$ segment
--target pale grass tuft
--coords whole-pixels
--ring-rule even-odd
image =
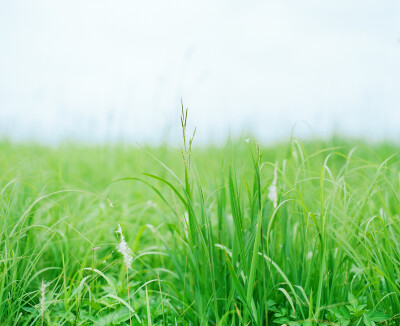
[[[124,259],[124,262],[127,268],[127,269],[131,269],[132,261],[133,263],[133,253],[132,251],[125,240],[120,224],[118,224],[118,229],[116,232],[118,235],[119,233],[120,241],[119,245],[116,246],[118,252],[121,253]]]
[[[45,299],[46,289],[49,285],[49,283],[48,283],[43,280],[42,281],[40,289],[41,294],[40,303],[40,307],[39,312],[40,310],[40,314],[42,317],[46,309],[45,303]]]
[[[275,165],[274,174],[274,178],[272,184],[269,186],[268,191],[268,197],[273,203],[274,208],[277,208],[278,201],[278,197],[277,180],[277,162]]]

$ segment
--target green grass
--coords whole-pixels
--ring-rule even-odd
[[[0,143],[0,319],[3,325],[120,325],[131,324],[160,325],[375,325],[397,325],[400,311],[400,219],[399,215],[400,175],[399,147],[387,143],[375,144],[333,138],[328,141],[315,140],[302,143],[296,139],[260,148],[254,142],[234,141],[223,147],[191,147],[187,138],[182,149],[166,146],[138,148],[125,145],[84,145],[64,144],[54,148],[33,144]],[[133,254],[132,269],[128,270],[116,248],[120,240],[115,236],[119,223]],[[277,207],[268,197],[275,170],[277,177]]]

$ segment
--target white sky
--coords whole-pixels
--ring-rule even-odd
[[[95,141],[113,140],[146,141],[173,140],[177,133],[181,97],[189,108],[190,122],[198,128],[197,141],[222,140],[230,131],[234,135],[249,129],[264,141],[286,138],[297,121],[307,121],[312,131],[303,126],[298,129],[297,135],[326,135],[335,130],[350,135],[400,140],[400,0],[348,0],[202,1],[71,0],[67,1],[43,0],[1,0],[0,5],[0,134],[19,140],[34,139],[51,143],[67,138]]]

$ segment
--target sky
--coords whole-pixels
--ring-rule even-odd
[[[67,139],[95,142],[114,141],[141,142],[175,141],[179,136],[180,99],[189,110],[190,128],[197,127],[196,142],[220,142],[229,135],[238,136],[249,132],[265,142],[288,138],[292,131],[299,137],[327,137],[334,132],[353,137],[400,140],[400,2],[396,0],[351,0],[207,1],[70,0],[66,1],[42,0],[2,0],[0,4],[0,136],[18,141],[35,140],[47,143],[55,143]]]

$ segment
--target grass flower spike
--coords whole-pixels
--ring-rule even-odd
[[[118,229],[115,233],[119,234],[120,242],[118,246],[117,244],[117,251],[123,255],[125,266],[126,264],[127,269],[131,269],[131,267],[133,259],[133,253],[132,251],[125,240],[120,224],[118,224]]]
[[[269,186],[268,191],[268,197],[273,203],[274,208],[276,208],[278,203],[278,193],[276,183],[277,185],[277,164],[275,165],[274,174],[274,178],[272,184]]]
[[[45,282],[42,279],[42,283],[40,289],[41,294],[40,301],[40,315],[43,316],[46,307],[45,306],[45,300],[46,288],[48,287],[49,283]]]

